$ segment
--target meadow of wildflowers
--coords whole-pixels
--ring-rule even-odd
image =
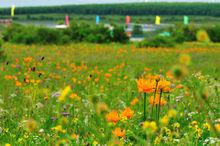
[[[97,45],[84,43],[60,46],[50,45],[46,46],[34,45],[29,46],[12,44],[6,43],[3,47],[7,56],[6,61],[0,64],[0,145],[10,146],[21,145],[120,145],[220,145],[220,138],[219,91],[220,85],[219,81],[220,69],[220,49],[217,47],[197,46],[193,44],[181,49],[177,48],[173,49],[169,48],[136,48],[131,44],[122,45],[116,44]]]

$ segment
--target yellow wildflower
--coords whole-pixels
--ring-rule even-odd
[[[175,118],[177,115],[177,111],[173,109],[172,109],[168,111],[168,117],[171,118]]]
[[[161,135],[160,135],[156,137],[154,141],[154,144],[160,144],[162,139]]]
[[[155,133],[157,131],[157,127],[156,122],[152,121],[153,122],[145,121],[143,124],[143,128],[147,130],[147,133],[152,134],[150,133]]]
[[[173,126],[176,130],[177,129],[180,127],[180,124],[178,123],[174,123]]]
[[[211,128],[211,127],[209,123],[204,123],[203,126],[203,128],[208,130],[209,132]]]
[[[208,43],[210,40],[208,33],[204,30],[200,30],[197,32],[196,39],[197,37],[197,41],[202,42]]]
[[[196,127],[198,124],[198,122],[196,121],[192,121],[191,124],[192,127]]]
[[[70,142],[66,139],[60,139],[56,144],[56,146],[66,145]]]
[[[61,125],[57,125],[56,127],[51,128],[51,130],[54,130],[58,132],[65,133],[66,133],[66,130],[63,130]]]
[[[99,145],[98,144],[98,142],[97,141],[93,141],[93,146]]]
[[[69,93],[71,91],[71,87],[69,86],[67,86],[62,92],[58,99],[60,101],[64,101],[66,97]]]
[[[160,121],[163,126],[167,126],[169,122],[169,117],[168,116],[164,116],[163,119],[162,117]]]

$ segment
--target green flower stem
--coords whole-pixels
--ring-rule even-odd
[[[168,109],[170,109],[170,93],[167,98],[168,100]]]
[[[151,108],[151,117],[149,118],[153,119],[153,111],[155,99],[156,97],[158,84],[160,82],[156,82],[155,92],[154,93],[153,104]]]
[[[157,121],[159,122],[160,112],[160,107],[162,106],[160,106],[162,95],[162,90],[160,90],[159,100],[158,107]]]
[[[143,120],[146,121],[146,98],[147,94],[145,92],[144,95],[144,113]]]

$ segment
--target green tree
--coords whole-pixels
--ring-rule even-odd
[[[144,32],[143,33],[143,29],[141,25],[136,24],[136,25],[133,26],[132,35],[134,37],[138,37],[143,36]]]
[[[3,42],[1,38],[0,39],[0,62],[5,61],[6,57],[6,56],[2,47]]]

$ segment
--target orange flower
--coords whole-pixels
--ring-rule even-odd
[[[26,57],[25,59],[24,57],[24,62],[29,63],[27,62],[32,62],[33,58],[31,57]]]
[[[29,76],[26,76],[24,80],[25,83],[30,83]]]
[[[149,101],[152,106],[158,105],[159,103],[160,95],[158,94],[156,94],[155,100],[153,96],[150,97]],[[165,99],[161,97],[160,106],[162,106],[166,104],[167,103]],[[154,101],[153,102],[153,100],[154,100]]]
[[[213,127],[215,127],[216,131],[220,133],[220,124],[217,124]]]
[[[128,77],[129,76],[124,76],[124,80],[126,80]]]
[[[120,117],[125,117],[129,119],[133,116],[134,112],[133,110],[132,110],[128,107],[126,108],[125,109],[120,115]]]
[[[4,78],[8,80],[13,79],[13,76],[7,75],[6,74]]]
[[[155,81],[151,80],[147,79],[149,80],[143,79],[145,78],[141,78],[136,81],[139,93],[140,92],[150,93],[154,91],[155,85]]]
[[[104,103],[97,103],[96,108],[96,112],[99,114],[106,112],[108,110],[108,106]]]
[[[184,85],[180,84],[176,86],[176,88],[181,89],[184,87],[182,86]]]
[[[99,78],[95,78],[95,82],[98,82],[99,80]]]
[[[75,99],[79,101],[81,99],[76,93],[72,93],[69,97],[71,98],[69,99]]]
[[[187,54],[182,54],[181,56],[180,54],[179,60],[180,64],[188,66],[189,64],[190,66],[191,61],[191,57]]]
[[[47,96],[45,96],[44,99],[46,101],[50,98]]]
[[[15,81],[15,85],[18,87],[21,87],[22,85],[22,83],[18,81]]]
[[[112,132],[115,136],[120,137],[124,137],[126,132],[127,131],[120,129],[122,128],[117,128]]]
[[[151,68],[144,68],[144,69],[146,72],[151,71]]]
[[[113,122],[115,124],[120,120],[119,116],[117,112],[118,111],[113,111],[109,113],[108,113],[106,117],[107,121],[109,122]]]
[[[112,75],[113,74],[107,73],[105,75],[106,78],[110,78]]]
[[[158,82],[160,81],[161,77],[162,76],[158,75],[152,76],[151,74],[150,79],[154,80]]]
[[[71,135],[71,138],[76,139],[80,138],[79,137],[79,135],[78,135],[74,133],[74,134]]]
[[[11,65],[12,68],[16,68],[16,65],[14,64]]]
[[[15,60],[16,63],[19,63],[19,59],[17,57]]]
[[[171,88],[171,82],[164,79],[160,80],[158,84],[158,88],[159,90],[158,91],[162,90],[164,92],[170,92]]]
[[[172,72],[173,71],[167,71],[166,73],[166,77],[170,79],[173,79],[174,78]]]
[[[76,78],[72,78],[73,83],[76,83],[77,79]]]
[[[133,106],[139,101],[137,97],[131,101],[130,104]]]

